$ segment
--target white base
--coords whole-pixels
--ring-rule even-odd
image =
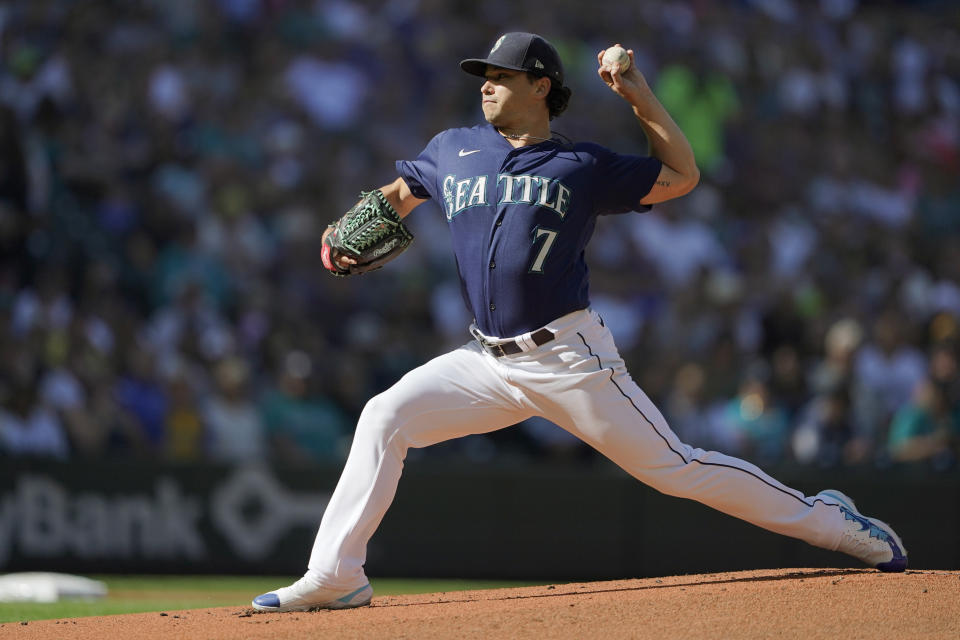
[[[47,603],[56,602],[62,598],[86,598],[91,599],[104,597],[107,593],[107,586],[102,582],[74,575],[43,572],[26,572],[0,575],[0,602],[30,602]]]

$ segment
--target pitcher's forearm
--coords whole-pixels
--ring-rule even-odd
[[[684,133],[649,89],[642,94],[631,100],[633,111],[645,132],[650,144],[650,154],[688,180],[695,182],[699,179],[699,173],[692,148]]]
[[[395,209],[401,218],[405,217],[417,206],[426,200],[414,197],[404,179],[398,177],[395,181],[380,188],[387,200]]]

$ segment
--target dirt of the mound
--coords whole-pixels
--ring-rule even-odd
[[[913,639],[960,638],[960,571],[909,571],[904,574],[884,574],[871,570],[829,569],[759,570],[755,571],[559,585],[526,588],[375,597],[370,608],[306,613],[264,614],[238,607],[0,624],[0,638],[41,639],[62,638],[100,640],[104,638],[187,639],[356,638],[360,639],[501,638],[572,638],[633,639],[696,638]]]

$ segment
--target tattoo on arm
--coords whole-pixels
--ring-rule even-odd
[[[669,182],[671,181],[663,180],[658,180],[655,182],[656,186],[665,187],[669,187],[671,183]]]

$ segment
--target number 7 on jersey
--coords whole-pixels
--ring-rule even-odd
[[[529,273],[543,273],[543,264],[558,234],[556,230],[547,229],[539,226],[534,229],[533,235],[534,237],[533,242],[534,246],[541,237],[545,238],[529,270]]]

